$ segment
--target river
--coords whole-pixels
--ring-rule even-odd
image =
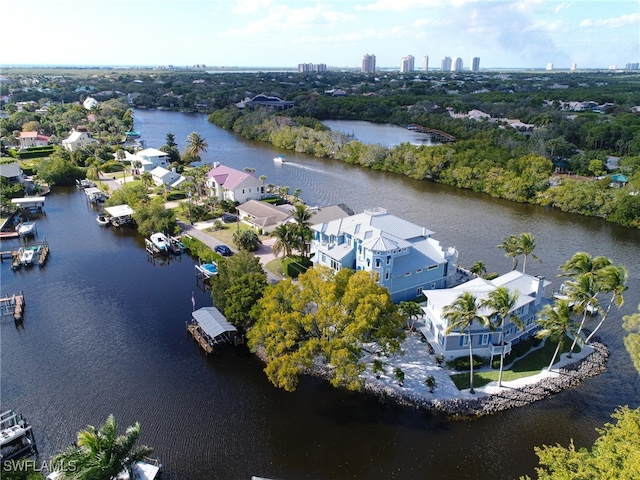
[[[252,167],[270,183],[298,188],[309,205],[344,203],[356,211],[378,206],[431,230],[444,247],[455,246],[460,252],[460,265],[467,266],[482,258],[490,271],[506,272],[512,264],[496,247],[507,234],[534,233],[541,262],[530,262],[526,271],[544,276],[558,285],[557,267],[578,250],[609,257],[629,268],[630,279],[624,308],[613,311],[601,334],[611,351],[607,372],[576,387],[530,406],[471,421],[451,421],[439,415],[383,403],[374,398],[333,389],[317,379],[304,379],[294,394],[278,390],[267,381],[259,361],[243,348],[224,347],[218,354],[206,358],[184,331],[194,291],[197,307],[211,305],[210,297],[196,286],[193,262],[187,255],[168,264],[149,261],[141,238],[132,232],[100,228],[81,191],[57,188],[46,200],[45,214],[38,219],[39,238],[46,237],[52,248],[47,266],[12,272],[7,261],[1,264],[2,295],[24,291],[27,303],[23,327],[3,318],[1,329],[1,408],[13,408],[31,420],[43,460],[73,441],[75,432],[89,424],[98,425],[112,412],[122,428],[138,420],[142,426],[141,442],[153,446],[164,464],[166,478],[247,480],[254,474],[281,480],[404,479],[511,479],[534,472],[536,445],[575,442],[577,446],[590,445],[597,436],[595,429],[603,424],[617,405],[639,406],[640,383],[623,344],[622,315],[634,312],[640,299],[640,237],[638,231],[531,205],[514,204],[478,194],[331,161],[273,149],[268,145],[247,141],[207,123],[205,115],[136,110],[135,125],[151,148],[163,145],[166,133],[173,133],[181,150],[189,133],[196,131],[210,144],[204,162],[222,162],[234,168]],[[271,159],[278,154],[286,154],[288,162],[277,166]]]

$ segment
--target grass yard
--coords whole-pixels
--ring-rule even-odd
[[[534,375],[539,373],[548,366],[557,345],[555,342],[546,341],[543,347],[531,352],[524,357],[514,362],[510,368],[503,371],[503,381],[509,381]],[[498,380],[499,373],[498,369],[474,371],[474,387],[480,387]],[[450,376],[457,388],[461,390],[469,388],[469,373],[458,373]],[[563,352],[567,352],[571,349],[572,340],[567,337],[564,344]],[[576,346],[575,354],[580,352],[580,347]],[[560,358],[559,354],[556,363]]]

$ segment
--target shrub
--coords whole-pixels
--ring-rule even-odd
[[[447,366],[457,371],[469,371],[470,367],[469,356],[462,356],[448,362],[447,361]],[[473,355],[474,369],[479,368],[486,364],[487,359]]]

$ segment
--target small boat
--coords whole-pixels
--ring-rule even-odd
[[[110,222],[110,220],[106,215],[102,214],[103,215],[98,215],[96,219],[97,223],[101,226],[108,226]]]
[[[169,240],[166,235],[160,232],[156,232],[150,236],[150,240],[155,247],[159,250],[164,252],[168,251],[171,245]]]
[[[129,131],[124,133],[127,139],[136,139],[141,137],[141,133],[137,131]]]
[[[21,250],[23,251],[20,254],[20,264],[24,266],[26,266],[32,264],[37,251],[35,248],[27,247]]]
[[[84,179],[78,180],[77,178],[76,182],[76,186],[79,188],[83,189],[90,188],[94,188],[96,187],[96,183],[88,179]]]
[[[564,283],[562,283],[558,291],[553,293],[553,297],[558,300],[563,300],[568,302],[570,308],[574,308],[576,302],[570,301],[569,295],[567,295],[566,291],[566,287]],[[598,308],[588,303],[585,308],[586,312],[591,315],[594,315],[598,313]]]
[[[33,235],[37,232],[36,223],[35,221],[31,222],[22,222],[16,227],[16,231],[17,231],[19,236],[22,237]]]
[[[8,410],[0,414],[0,459],[4,462],[15,458],[18,459],[36,452],[36,446],[31,427],[23,417],[14,413],[13,411]]]
[[[286,159],[284,155],[281,155],[274,157],[273,161],[277,164],[281,164],[286,163]]]

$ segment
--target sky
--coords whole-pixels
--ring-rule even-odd
[[[300,63],[324,63],[330,68],[360,68],[364,54],[375,54],[377,68],[399,68],[401,56],[414,55],[416,69],[421,69],[424,55],[429,55],[429,67],[439,68],[442,57],[461,57],[466,70],[474,57],[480,57],[480,68],[544,68],[550,62],[558,69],[568,69],[573,62],[579,68],[607,68],[640,61],[640,0],[256,0],[10,0],[3,4],[3,20],[0,32],[0,65],[38,65],[185,66],[202,65],[222,67],[296,67]]]

